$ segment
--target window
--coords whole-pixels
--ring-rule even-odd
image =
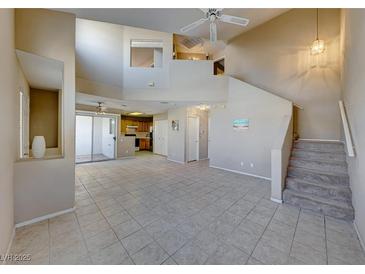
[[[156,40],[131,40],[130,51],[130,66],[132,67],[155,68],[162,67],[163,55],[163,45],[162,41]]]
[[[115,130],[115,120],[114,118],[110,118],[109,121],[109,133],[110,135],[114,134]]]

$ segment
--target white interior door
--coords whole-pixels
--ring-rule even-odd
[[[197,117],[188,117],[188,161],[194,161],[199,160],[199,118]]]
[[[83,116],[77,115],[76,118],[76,163],[87,162],[91,161],[92,159],[92,142],[93,122],[93,118],[90,116]]]
[[[115,157],[115,151],[116,135],[115,131],[116,127],[116,119],[114,118],[103,118],[102,127],[102,152],[106,157],[110,159],[114,159]]]
[[[168,122],[169,121],[165,120],[154,121],[154,153],[162,155],[167,156],[167,138],[168,126]]]

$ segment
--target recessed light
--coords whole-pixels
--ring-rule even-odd
[[[144,113],[138,112],[133,112],[129,113],[129,115],[138,116],[138,115],[142,115]]]

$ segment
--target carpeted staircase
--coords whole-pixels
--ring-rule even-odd
[[[351,199],[352,194],[349,185],[349,178],[347,170],[346,156],[344,150],[344,145],[339,142],[294,141],[286,182],[286,188],[283,193],[283,199],[285,203],[294,205],[304,209],[308,209],[325,215],[348,220],[353,220],[354,214]]]

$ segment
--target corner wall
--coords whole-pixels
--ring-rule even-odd
[[[75,144],[74,140],[75,130],[75,15],[43,9],[15,9],[15,45],[17,49],[64,62],[64,76],[63,129],[64,157],[60,159],[16,162],[15,167],[14,189],[15,193],[15,222],[19,223],[49,214],[72,208],[74,203],[75,165]]]
[[[342,15],[342,40],[343,44],[342,51],[343,64],[342,73],[342,95],[344,102],[355,148],[356,157],[347,159],[350,178],[350,184],[352,192],[352,200],[355,211],[355,225],[362,240],[363,248],[365,248],[365,199],[364,201],[365,192],[365,126],[364,122],[365,112],[364,104],[365,100],[365,80],[364,76],[365,66],[365,60],[363,51],[365,47],[365,9],[345,9]]]
[[[186,139],[186,135],[187,113],[187,108],[178,108],[176,109],[172,109],[168,110],[168,160],[169,160],[181,163],[185,163],[186,159],[185,155]],[[179,121],[179,131],[172,130],[172,123],[173,119]]]
[[[301,105],[304,109],[299,111],[298,123],[300,138],[319,139],[327,139],[340,140],[340,115],[338,107],[338,101],[340,97],[340,63],[339,52],[340,30],[340,9],[319,9],[319,37],[326,42],[326,51],[320,58],[310,55],[310,47],[316,36],[316,9],[293,9],[231,40],[224,51],[226,68],[226,74],[278,95],[291,101],[296,104]]]
[[[1,218],[0,225],[0,255],[5,254],[11,242],[14,228],[13,181],[13,166],[16,156],[16,143],[17,116],[16,109],[17,71],[17,62],[14,47],[14,9],[0,9],[0,84],[0,106],[4,115],[0,115],[0,128],[4,130],[1,131],[0,144],[1,149],[0,158],[0,214]]]

